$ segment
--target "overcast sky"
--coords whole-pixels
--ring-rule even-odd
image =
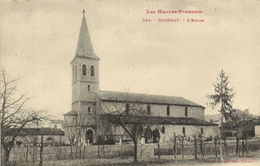
[[[23,76],[18,85],[21,92],[34,97],[27,105],[40,110],[45,110],[59,117],[71,110],[71,67],[70,63],[75,54],[82,16],[82,10],[86,9],[86,18],[94,50],[100,58],[100,89],[105,90],[179,96],[186,98],[206,107],[206,114],[218,113],[206,105],[207,100],[206,95],[213,92],[213,84],[222,68],[230,77],[231,84],[236,93],[233,106],[239,109],[249,109],[250,113],[260,114],[260,18],[260,1],[171,1],[158,1],[152,0],[141,1],[115,0],[107,2],[103,0],[79,1],[42,1],[0,1],[0,43],[1,63],[7,70],[8,75],[13,78]],[[146,10],[201,10],[203,14],[146,14]],[[204,19],[204,23],[177,22],[159,23],[153,20],[162,18],[179,19],[184,20],[193,18]],[[153,19],[149,24],[141,19]]]

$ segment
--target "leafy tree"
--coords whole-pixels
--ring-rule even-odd
[[[229,75],[228,77],[222,69],[215,83],[213,83],[214,89],[214,94],[208,95],[207,96],[210,102],[208,104],[212,106],[213,109],[217,107],[217,106],[221,106],[218,108],[221,115],[220,124],[220,128],[219,132],[220,138],[220,150],[221,160],[223,160],[222,141],[224,137],[223,132],[223,117],[224,119],[224,116],[226,121],[230,119],[231,118],[232,110],[233,110],[232,106],[233,98],[235,94],[233,91],[233,88],[230,88],[229,85],[230,84],[229,79]]]
[[[222,69],[215,83],[213,83],[215,93],[207,96],[210,101],[209,104],[214,108],[219,105],[220,105],[220,113],[225,117],[225,121],[229,119],[233,109],[232,108],[233,96],[234,98],[235,93],[233,93],[233,88],[230,88],[229,85],[229,75],[228,77]]]

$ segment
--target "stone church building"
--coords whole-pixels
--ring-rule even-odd
[[[157,130],[160,134],[159,142],[167,142],[173,137],[173,133],[180,135],[191,136],[200,133],[206,137],[215,136],[217,132],[217,124],[204,121],[204,107],[191,101],[181,97],[155,95],[128,93],[117,92],[100,90],[99,73],[99,62],[100,58],[95,54],[88,29],[84,13],[83,16],[78,41],[75,55],[71,62],[72,70],[72,110],[64,115],[65,125],[67,129],[65,134],[70,135],[71,139],[75,139],[77,134],[81,136],[81,140],[90,143],[95,143],[100,136],[109,137],[115,141],[120,141],[129,140],[129,136],[117,122],[107,121],[107,117],[124,117],[125,124],[130,125],[133,123],[143,124],[146,128],[142,131],[147,131],[148,127],[151,131]],[[134,111],[136,112],[134,114],[130,113]],[[139,116],[139,119],[134,118]]]

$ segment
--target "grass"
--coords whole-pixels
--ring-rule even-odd
[[[172,165],[211,165],[222,164],[222,163],[226,165],[238,165],[242,164],[247,165],[260,165],[260,150],[257,151],[249,153],[246,157],[237,157],[233,155],[228,158],[225,158],[224,162],[220,162],[219,158],[217,159],[213,156],[208,156],[204,159],[200,160],[194,160],[194,157],[190,155],[185,156],[185,159],[182,160],[180,155],[177,156],[177,160],[175,163],[173,155],[165,156],[161,156],[161,160],[159,162],[157,156],[145,156],[139,157],[137,165],[133,163],[133,158],[122,159],[118,158],[112,159],[88,159],[66,160],[44,161],[43,165],[50,166],[133,166],[131,165],[143,166]],[[29,162],[12,162],[14,163],[10,163],[6,166],[34,166],[39,165],[39,162],[35,163]]]

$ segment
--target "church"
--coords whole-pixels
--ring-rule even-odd
[[[160,136],[158,141],[163,142],[168,142],[173,138],[173,134],[180,135],[188,137],[199,133],[206,137],[213,137],[217,135],[217,125],[213,123],[204,120],[205,108],[202,106],[182,97],[143,94],[123,92],[106,91],[100,90],[99,73],[99,64],[100,58],[95,54],[87,25],[84,11],[75,55],[71,62],[72,72],[72,110],[64,115],[64,120],[66,129],[65,134],[74,134],[73,139],[74,139],[76,135],[80,135],[81,139],[90,144],[97,142],[98,138],[102,137],[106,139],[111,139],[115,142],[129,140],[129,136],[122,126],[118,125],[117,121],[109,121],[108,119],[112,117],[125,117],[120,119],[124,121],[123,123],[127,125],[138,124],[145,126],[141,135],[144,136],[147,129],[159,132]]]

